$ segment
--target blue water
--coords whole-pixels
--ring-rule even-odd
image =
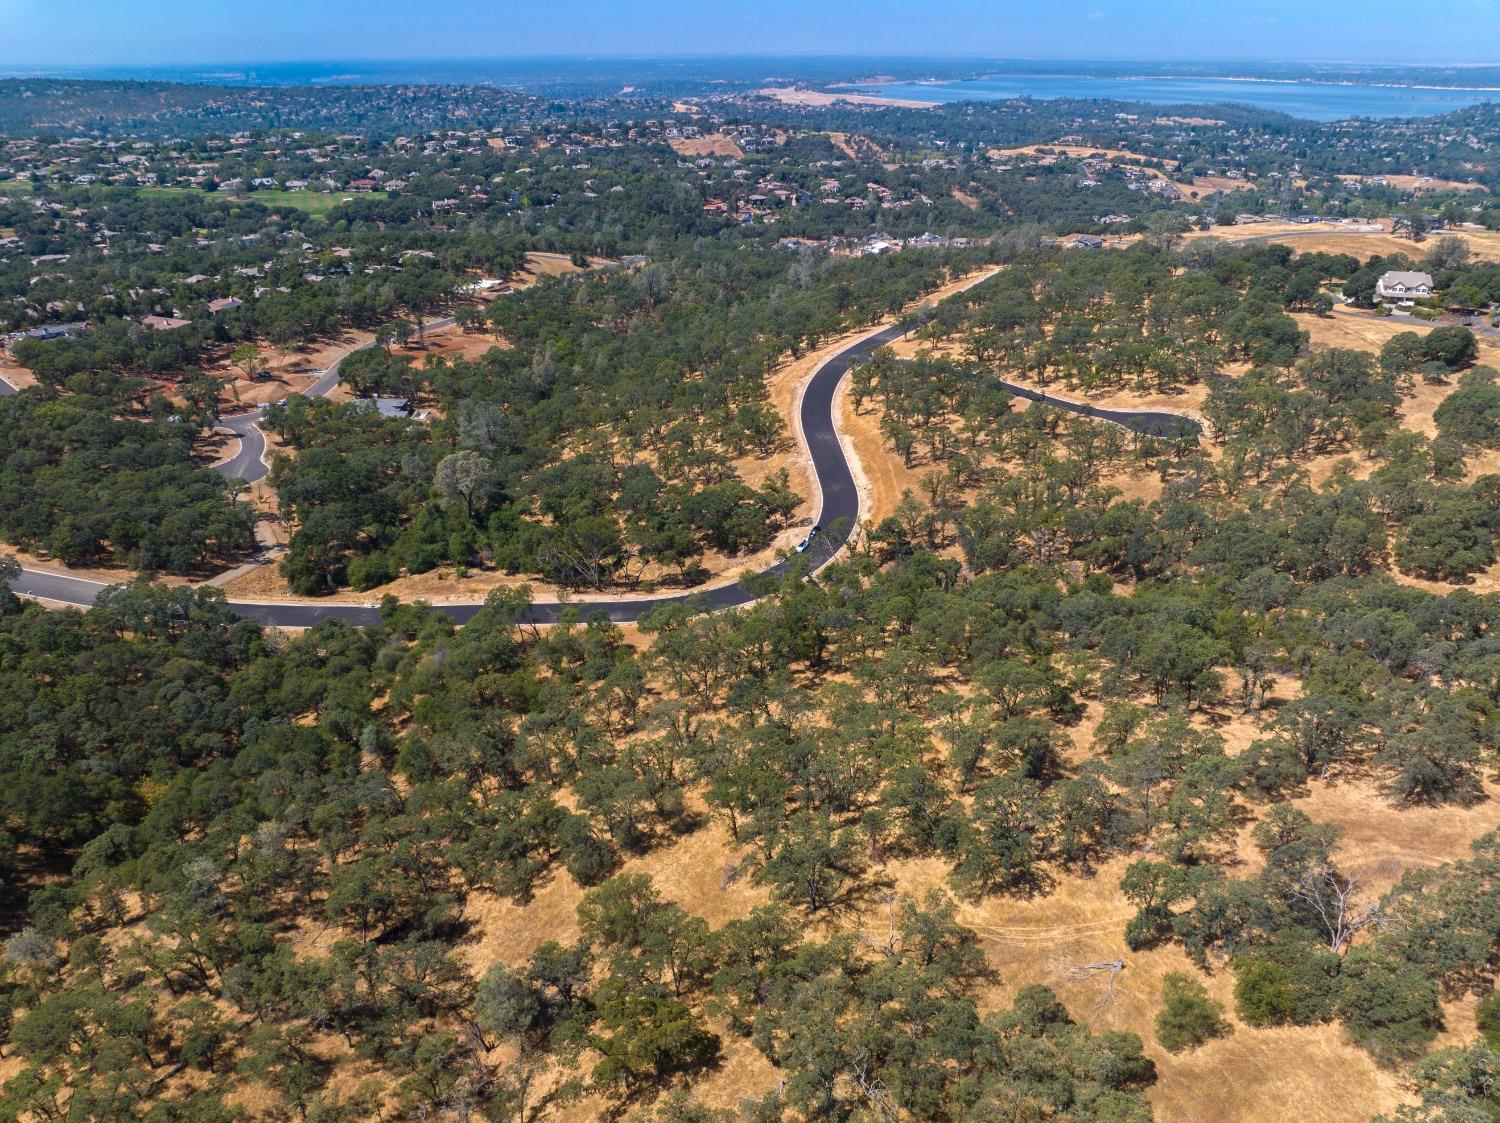
[[[1110,99],[1168,105],[1205,105],[1239,103],[1315,121],[1337,121],[1355,117],[1378,118],[1436,116],[1485,101],[1500,101],[1500,90],[1422,89],[1407,87],[1307,82],[1247,81],[1219,78],[1134,78],[1095,76],[1012,74],[961,81],[860,86],[862,92],[892,98],[944,102],[967,100],[1054,99],[1059,98]]]

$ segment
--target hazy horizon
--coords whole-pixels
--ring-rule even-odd
[[[1500,11],[1487,0],[1451,0],[1439,10],[1421,10],[1395,0],[1336,0],[1314,9],[1296,0],[1266,0],[1252,13],[1227,15],[1189,0],[1057,0],[1043,11],[1024,3],[957,0],[937,6],[870,0],[856,13],[795,0],[769,0],[753,8],[717,0],[639,0],[628,7],[602,0],[580,0],[538,9],[459,0],[423,9],[419,18],[395,0],[368,0],[358,8],[313,0],[266,0],[252,8],[208,6],[197,0],[76,0],[62,20],[53,2],[0,0],[0,15],[10,33],[0,51],[0,69],[40,71],[167,66],[250,66],[307,62],[379,62],[713,58],[886,58],[1063,62],[1484,66],[1500,61],[1476,56],[1473,44],[1497,41]]]

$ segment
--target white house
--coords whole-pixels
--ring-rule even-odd
[[[1376,289],[1377,295],[1386,299],[1405,301],[1431,296],[1433,292],[1433,279],[1428,273],[1411,271],[1388,271],[1379,278]]]

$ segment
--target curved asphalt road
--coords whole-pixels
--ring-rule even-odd
[[[826,564],[844,547],[859,518],[859,495],[833,421],[833,400],[838,387],[851,367],[867,360],[877,348],[901,338],[910,329],[897,322],[845,348],[824,362],[814,373],[803,391],[799,419],[820,491],[820,510],[816,522],[823,527],[804,557],[793,558],[812,572]],[[269,625],[305,628],[326,620],[340,620],[357,625],[372,624],[380,619],[377,607],[342,603],[229,601],[236,613]],[[1004,383],[1015,395],[1109,422],[1149,436],[1187,436],[1201,431],[1197,422],[1179,415],[1161,412],[1112,410],[1052,397],[1033,389]],[[603,601],[576,600],[569,603],[581,613],[603,612],[614,622],[633,622],[654,607],[691,601],[716,609],[750,604],[757,596],[737,583],[695,593]],[[10,586],[19,594],[82,607],[91,604],[106,583],[41,571],[27,570]],[[241,451],[217,469],[227,476],[252,480],[261,478],[266,470],[261,458],[265,445],[253,412],[222,418],[220,423],[241,437]],[[553,601],[533,604],[529,619],[536,623],[556,623],[565,605]],[[469,621],[483,608],[482,604],[434,605],[459,624]],[[326,394],[338,381],[338,361],[306,391],[311,397]],[[761,573],[775,579],[789,572],[789,562],[778,562]]]
[[[214,470],[225,477],[253,482],[260,480],[268,473],[268,467],[264,460],[266,444],[263,432],[258,428],[259,411],[221,416],[217,427],[231,431],[240,441],[240,449],[233,458],[215,466]],[[367,349],[375,345],[373,340],[342,354],[312,383],[300,392],[307,397],[324,397],[339,383],[339,370],[343,362],[353,353]],[[435,320],[423,326],[424,331],[447,327],[455,323],[452,316]]]

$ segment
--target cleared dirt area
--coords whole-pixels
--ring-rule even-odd
[[[825,134],[839,151],[853,160],[876,160],[885,158],[888,154],[885,149],[869,138],[861,135],[839,132],[830,132]]]
[[[689,157],[700,157],[705,156],[739,158],[744,157],[744,151],[734,138],[715,132],[701,137],[672,139],[668,143],[677,154]]]
[[[1416,192],[1437,192],[1441,191],[1484,192],[1488,190],[1483,184],[1428,176],[1389,174],[1381,177],[1390,187]],[[1370,182],[1376,178],[1356,175],[1339,175],[1341,181],[1359,183]]]
[[[1274,243],[1280,235],[1290,235],[1282,242],[1299,254],[1320,252],[1334,254],[1348,254],[1365,261],[1375,255],[1385,256],[1403,254],[1419,262],[1436,238],[1453,236],[1465,241],[1475,259],[1500,262],[1500,232],[1459,228],[1435,233],[1421,243],[1390,233],[1388,223],[1381,221],[1357,226],[1341,227],[1335,224],[1302,225],[1261,223],[1230,227],[1216,227],[1208,231],[1194,231],[1185,236],[1185,241],[1216,239],[1227,242],[1265,241]]]
[[[542,277],[562,275],[581,271],[584,267],[574,263],[568,254],[538,251],[530,251],[525,254],[527,265],[513,281],[512,288],[522,288],[537,281]],[[589,257],[588,269],[612,266],[618,263],[604,257]]]
[[[1155,159],[1131,150],[1069,144],[1044,144],[989,149],[988,154],[992,159],[1007,156],[1032,156],[1065,155],[1077,158],[1092,158],[1131,161],[1145,161]],[[1170,160],[1160,160],[1167,168],[1175,167],[1177,162]]]
[[[1225,176],[1206,175],[1194,177],[1190,180],[1182,180],[1176,181],[1180,189],[1192,194],[1202,195],[1212,193],[1229,193],[1253,188],[1253,184],[1246,181]]]
[[[30,370],[16,363],[4,352],[0,350],[0,378],[18,390],[23,389],[36,385],[36,378]]]

